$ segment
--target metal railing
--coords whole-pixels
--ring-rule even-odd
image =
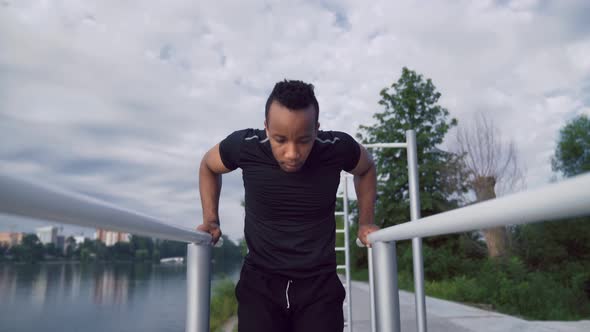
[[[583,175],[535,190],[511,195],[440,214],[420,219],[420,213],[416,139],[414,131],[407,131],[406,136],[408,143],[368,144],[367,148],[406,148],[408,153],[409,192],[412,221],[380,230],[369,235],[369,270],[372,331],[400,332],[400,312],[395,241],[412,239],[417,326],[419,332],[427,332],[422,249],[421,237],[440,235],[510,225],[590,215],[590,174]],[[210,234],[171,225],[152,217],[58,188],[0,174],[0,213],[53,221],[76,225],[124,232],[164,239],[188,242],[187,255],[187,307],[186,332],[209,331],[211,254]],[[348,207],[345,203],[345,223],[348,219]]]
[[[17,179],[0,173],[0,213],[53,221],[69,224],[124,232],[163,239],[180,241],[189,243],[187,249],[187,301],[186,332],[200,332],[209,331],[211,260],[211,236],[205,233],[171,225],[152,217],[129,210],[85,196],[54,187],[36,183],[29,180]]]
[[[415,222],[408,222],[376,231],[368,236],[372,247],[368,249],[369,253],[369,272],[371,288],[371,308],[373,320],[373,331],[400,332],[400,311],[397,272],[396,241],[484,229],[499,226],[514,225],[590,215],[590,174],[585,174],[531,191],[514,194],[443,213],[419,219]],[[417,322],[419,331],[426,331],[426,320]],[[425,304],[425,297],[422,291],[420,305]],[[412,210],[419,208],[413,204]],[[414,256],[414,265],[417,261]]]
[[[383,143],[369,144],[363,145],[367,148],[395,148],[406,149],[407,153],[408,177],[410,205],[410,214],[412,222],[420,219],[419,177],[418,166],[416,134],[414,130],[408,130],[406,133],[406,143]],[[417,236],[412,239],[413,272],[415,289],[416,318],[417,332],[427,332],[427,323],[424,284],[424,271],[423,262],[422,239]],[[376,262],[385,259],[380,255],[373,258],[373,251],[369,247],[368,254],[369,276],[371,324],[371,329],[373,332],[377,331],[376,303],[375,302],[376,297],[374,267]],[[399,300],[396,302],[385,301],[379,304],[382,307],[396,306],[399,310]],[[361,245],[358,239],[357,244]]]

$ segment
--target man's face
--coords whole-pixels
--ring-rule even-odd
[[[308,157],[312,149],[320,125],[315,121],[316,111],[313,105],[304,109],[295,111],[289,109],[274,100],[269,109],[268,118],[265,122],[265,129],[270,142],[272,151],[282,170],[286,172],[295,172],[301,169]]]

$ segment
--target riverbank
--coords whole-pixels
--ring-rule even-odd
[[[217,283],[217,285],[212,290],[210,318],[210,330],[215,332],[220,331],[225,331],[228,327],[227,325],[231,318],[237,315],[237,301],[235,297],[235,283],[230,279],[226,278]]]
[[[450,279],[436,280],[425,280],[425,295],[497,312],[530,320],[577,321],[590,319],[590,301],[575,280],[571,285],[562,285],[546,273],[521,271],[516,263],[509,263],[507,267],[498,267],[490,263],[479,270],[476,274],[459,276]],[[398,281],[400,290],[414,292],[413,275],[405,271],[398,271]],[[368,272],[365,268],[352,273],[352,280],[368,281]]]
[[[504,332],[508,331],[531,332],[583,332],[590,331],[590,320],[584,320],[572,322],[566,321],[530,321],[488,310],[481,309],[455,302],[435,298],[426,296],[426,311],[428,330],[435,331],[474,332]],[[351,288],[352,292],[353,326],[355,332],[371,332],[369,286],[367,282],[351,281]],[[401,331],[416,331],[416,323],[415,294],[403,290],[399,292]]]

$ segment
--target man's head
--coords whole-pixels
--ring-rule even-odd
[[[313,85],[298,81],[289,81],[285,80],[276,84],[267,101],[265,109],[265,129],[270,142],[273,154],[282,169],[287,172],[296,172],[303,166],[311,151],[319,128],[319,106],[313,90]]]

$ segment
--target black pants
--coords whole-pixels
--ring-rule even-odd
[[[236,295],[238,302],[238,332],[245,332],[343,332],[343,301],[345,297],[345,290],[335,271],[317,276],[303,279],[291,279],[282,276],[266,274],[244,264],[241,272],[240,279],[236,287]]]

